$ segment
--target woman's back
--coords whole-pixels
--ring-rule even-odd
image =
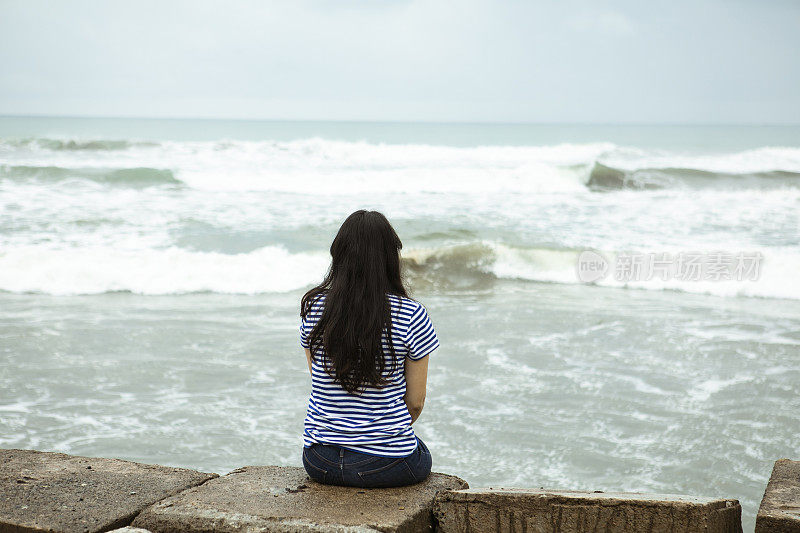
[[[383,354],[386,362],[382,375],[386,383],[381,387],[366,385],[358,393],[350,393],[337,382],[330,367],[330,361],[321,346],[310,347],[309,335],[322,316],[326,298],[324,293],[316,297],[307,310],[300,326],[301,346],[313,350],[312,374],[312,389],[304,425],[304,446],[308,447],[314,444],[332,444],[363,453],[387,457],[405,457],[417,448],[417,440],[411,425],[412,420],[404,399],[406,392],[405,359],[420,360],[440,345],[425,306],[410,298],[391,294],[387,296],[391,311],[391,341],[394,353],[390,350],[389,339],[385,332],[382,338]]]
[[[312,386],[304,427],[303,465],[311,478],[321,483],[366,487],[392,487],[421,482],[431,473],[432,457],[425,443],[415,435],[412,425],[424,407],[429,353],[440,345],[425,307],[408,296],[403,281],[400,252],[403,243],[386,218],[380,212],[359,210],[346,217],[331,245],[331,265],[322,282],[305,292],[300,304],[301,323],[300,334],[312,380]]]

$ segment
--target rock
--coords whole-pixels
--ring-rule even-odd
[[[364,489],[323,485],[311,481],[302,467],[247,466],[161,501],[144,510],[131,525],[156,532],[169,531],[198,532],[214,531],[221,532],[257,531],[261,532],[314,531],[320,532],[349,531],[417,532],[433,530],[432,506],[435,495],[440,491],[467,487],[466,482],[454,476],[434,473],[424,482],[411,486],[386,489]]]
[[[471,533],[525,531],[564,533],[599,531],[610,533],[622,532],[705,533],[741,532],[741,508],[737,500],[654,494],[569,491],[554,491],[527,489],[471,489],[441,492],[436,498],[434,513],[442,533],[470,531]]]
[[[127,526],[122,528],[112,530],[112,531],[108,533],[153,533],[144,529],[132,527],[131,526]]]
[[[766,488],[756,519],[755,533],[779,533],[800,532],[800,461],[794,461],[787,459],[780,459],[774,463],[771,476]]]
[[[85,457],[31,450],[0,449],[0,531],[27,531],[90,532],[103,531],[127,525],[144,508],[164,498],[218,476],[193,470],[138,463],[115,459]]]

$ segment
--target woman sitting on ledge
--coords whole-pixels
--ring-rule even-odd
[[[380,212],[359,210],[350,215],[342,225],[330,248],[332,263],[323,282],[306,293],[301,300],[301,344],[305,349],[313,384],[304,425],[303,464],[310,477],[321,483],[369,488],[402,486],[424,481],[431,471],[431,456],[425,444],[415,434],[411,426],[423,409],[427,377],[428,355],[440,345],[425,307],[408,297],[401,278],[400,265],[401,241],[387,219]]]

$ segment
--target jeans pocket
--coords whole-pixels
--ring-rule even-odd
[[[432,465],[432,457],[429,450],[420,442],[420,444],[416,450],[409,456],[405,458],[406,465],[408,466],[417,482],[423,481],[429,476]]]
[[[309,460],[313,459],[315,465],[319,465],[323,468],[327,469],[339,467],[338,456],[338,450],[331,451],[331,447],[326,447],[321,449],[315,444],[308,448],[304,448],[304,451],[308,453]],[[330,456],[332,453],[336,456],[333,459],[326,457],[325,454]]]
[[[312,462],[309,458],[308,453],[308,449],[304,447],[303,454],[303,464],[307,473],[311,479],[319,483],[326,484],[330,482],[329,470],[326,468]]]
[[[411,484],[416,481],[409,467],[405,462],[405,458],[402,457],[398,458],[386,458],[388,462],[378,467],[371,469],[358,471],[357,473],[364,487],[375,488],[381,488],[401,486]]]

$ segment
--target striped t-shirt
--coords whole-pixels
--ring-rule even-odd
[[[347,393],[321,365],[329,362],[325,354],[314,353],[312,368],[312,388],[304,425],[304,446],[308,447],[315,443],[332,444],[360,452],[380,456],[402,457],[411,454],[417,446],[417,440],[411,425],[411,417],[403,400],[406,390],[404,358],[418,360],[429,354],[440,345],[425,306],[412,299],[388,294],[392,319],[392,338],[396,360],[393,371],[389,363],[382,373],[387,383],[381,388],[369,386],[357,394]],[[301,346],[309,349],[308,336],[322,315],[325,297],[324,293],[316,299],[300,325]],[[385,331],[382,340],[385,358],[391,356]]]

